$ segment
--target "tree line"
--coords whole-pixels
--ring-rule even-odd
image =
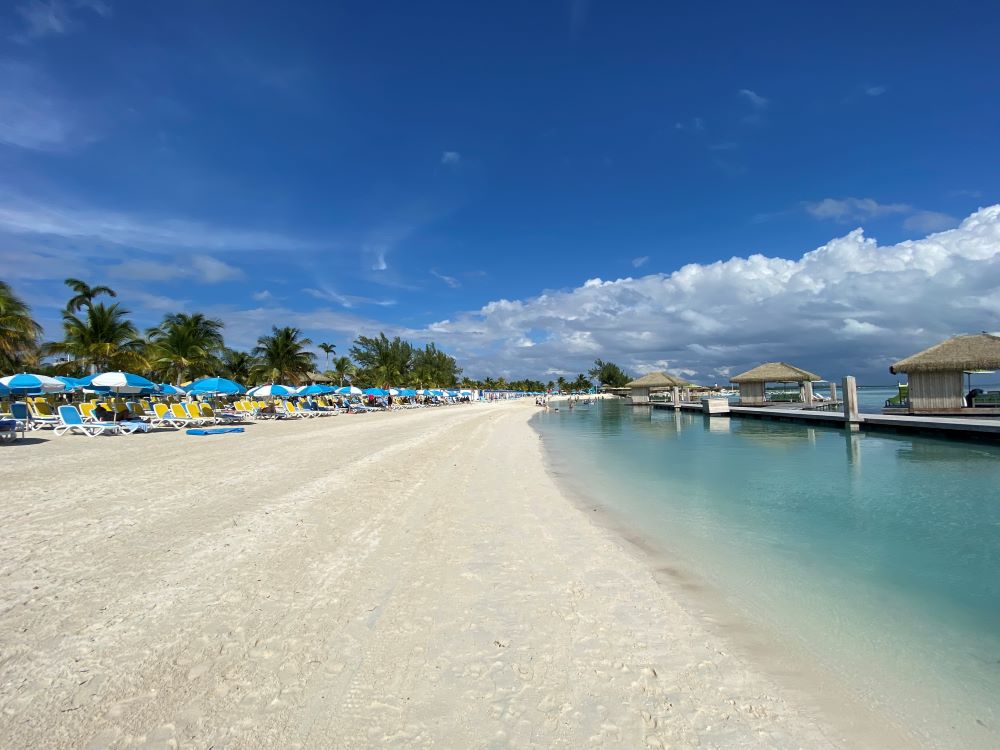
[[[363,387],[404,384],[425,387],[459,387],[530,391],[590,389],[594,384],[623,385],[630,378],[616,365],[597,360],[593,368],[571,381],[561,375],[557,380],[486,378],[478,381],[464,376],[455,358],[431,343],[421,347],[397,337],[359,335],[349,348],[349,356],[338,354],[334,343],[322,342],[315,345],[322,354],[322,365],[310,347],[314,344],[298,328],[273,326],[248,352],[225,345],[223,321],[198,313],[167,313],[161,322],[142,333],[129,318],[130,312],[117,301],[117,291],[105,285],[92,286],[77,278],[64,280],[71,294],[62,313],[62,339],[42,342],[42,327],[32,318],[30,309],[5,282],[0,281],[0,375],[31,369],[36,372],[81,377],[94,372],[125,370],[142,374],[158,381],[178,384],[204,376],[219,375],[242,383],[275,382],[298,384],[314,380],[316,372],[337,384],[351,383]]]

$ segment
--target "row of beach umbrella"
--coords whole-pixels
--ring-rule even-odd
[[[368,395],[377,397],[396,396],[412,397],[417,396],[454,397],[472,394],[467,390],[372,388],[362,390],[355,386],[335,387],[319,384],[296,387],[272,383],[247,389],[239,383],[225,378],[217,377],[205,378],[195,381],[184,388],[169,384],[157,384],[139,375],[118,371],[113,371],[78,379],[64,376],[49,377],[44,375],[25,373],[0,378],[0,396],[15,395],[36,395],[83,390],[119,394],[196,395],[231,395],[246,394],[253,397],[316,395]]]

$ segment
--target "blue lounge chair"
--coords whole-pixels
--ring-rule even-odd
[[[120,432],[120,424],[112,422],[101,422],[93,421],[85,422],[75,407],[71,405],[62,405],[58,409],[60,424],[54,431],[57,436],[70,432],[79,432],[91,437],[101,434],[116,434]]]
[[[14,402],[10,404],[12,418],[17,422],[17,429],[22,432],[22,437],[26,430],[31,430],[38,429],[33,422],[26,403],[22,402]]]
[[[15,440],[17,436],[18,422],[13,419],[0,418],[0,440],[7,439]],[[22,431],[22,438],[23,436],[23,429]]]

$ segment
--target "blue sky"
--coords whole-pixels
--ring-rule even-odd
[[[385,332],[440,343],[475,376],[576,374],[599,355],[638,371],[664,367],[710,382],[767,358],[787,359],[832,378],[849,372],[887,382],[887,363],[955,332],[1000,328],[1000,218],[988,209],[1000,195],[1000,59],[994,50],[1000,7],[979,3],[782,4],[767,12],[741,4],[567,2],[453,3],[214,2],[130,3],[112,0],[23,0],[0,9],[0,260],[3,276],[32,304],[50,336],[57,336],[65,275],[111,284],[144,328],[174,310],[202,310],[225,319],[229,343],[247,347],[273,324],[298,325],[316,340],[346,346],[359,333]]]

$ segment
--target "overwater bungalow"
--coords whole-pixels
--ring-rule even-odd
[[[1000,415],[1000,391],[985,392],[967,387],[965,376],[970,373],[1000,369],[1000,337],[985,333],[955,336],[893,364],[890,368],[892,374],[906,373],[908,380],[908,396],[889,412],[916,414],[968,414],[977,416]]]
[[[813,398],[812,383],[823,379],[818,375],[783,362],[773,362],[760,365],[748,371],[729,378],[732,383],[738,384],[740,393],[740,405],[745,406],[764,406],[771,402],[812,404]],[[778,393],[768,397],[767,388],[768,383],[782,386]],[[783,387],[793,383],[796,388],[791,394]]]
[[[633,404],[649,404],[652,390],[663,391],[676,387],[683,388],[688,387],[690,384],[683,380],[664,372],[652,372],[626,384]]]

